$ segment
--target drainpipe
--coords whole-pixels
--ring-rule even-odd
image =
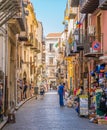
[[[17,77],[18,79],[17,74],[17,62],[18,58],[17,60],[18,48],[18,34],[16,34],[16,81],[15,94],[15,105],[16,107],[18,102],[17,99],[18,99],[17,96],[18,96],[17,91]]]

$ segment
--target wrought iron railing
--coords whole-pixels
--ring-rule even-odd
[[[107,10],[107,0],[99,0],[99,8],[105,10]]]
[[[23,0],[18,1],[20,2],[19,5],[19,12],[15,15],[14,19],[15,18],[18,20],[21,27],[22,31],[25,31],[26,29],[26,17],[25,19],[26,14],[25,9],[25,5],[23,1]]]
[[[88,0],[79,0],[80,7],[83,7],[86,3]]]
[[[99,0],[99,5],[104,4],[106,2],[107,4],[107,0]]]
[[[100,35],[96,35],[90,36],[91,35],[85,36],[84,41],[84,54],[91,53],[89,54],[95,53],[99,53],[103,54],[103,34],[98,34]],[[94,47],[95,45],[95,49]]]
[[[73,8],[70,8],[68,12],[68,16],[70,19],[74,19],[76,17],[78,10],[76,7],[71,7]]]
[[[71,0],[71,7],[78,7],[79,3],[79,0]]]
[[[83,29],[77,29],[74,31],[74,35],[77,47],[83,47],[84,45],[84,40],[85,36],[83,32]]]
[[[19,11],[19,4],[20,6],[19,2],[21,1],[15,0],[1,0],[0,3],[0,27],[4,24],[10,19],[14,17],[12,16],[15,16]]]
[[[87,14],[88,13],[93,13],[97,8],[99,4],[99,0],[80,0],[80,12],[83,13]]]

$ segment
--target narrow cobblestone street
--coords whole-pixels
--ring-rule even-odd
[[[65,107],[61,108],[60,107],[58,103],[58,96],[56,92],[49,92],[45,95],[44,99],[39,99],[37,100],[33,99],[24,104],[16,113],[16,123],[12,124],[8,124],[2,129],[5,130],[107,130],[107,126],[94,124],[89,122],[89,120],[85,118],[79,118],[77,115],[77,114],[74,109]]]

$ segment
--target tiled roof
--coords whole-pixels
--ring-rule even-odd
[[[62,33],[50,33],[46,36],[49,37],[60,37]]]

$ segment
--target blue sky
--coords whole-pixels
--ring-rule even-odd
[[[37,20],[41,21],[43,25],[44,31],[44,33],[45,37],[48,33],[55,32],[62,32],[64,28],[64,25],[62,23],[64,19],[64,12],[66,5],[67,0],[31,0],[32,3],[34,7],[36,14]]]

